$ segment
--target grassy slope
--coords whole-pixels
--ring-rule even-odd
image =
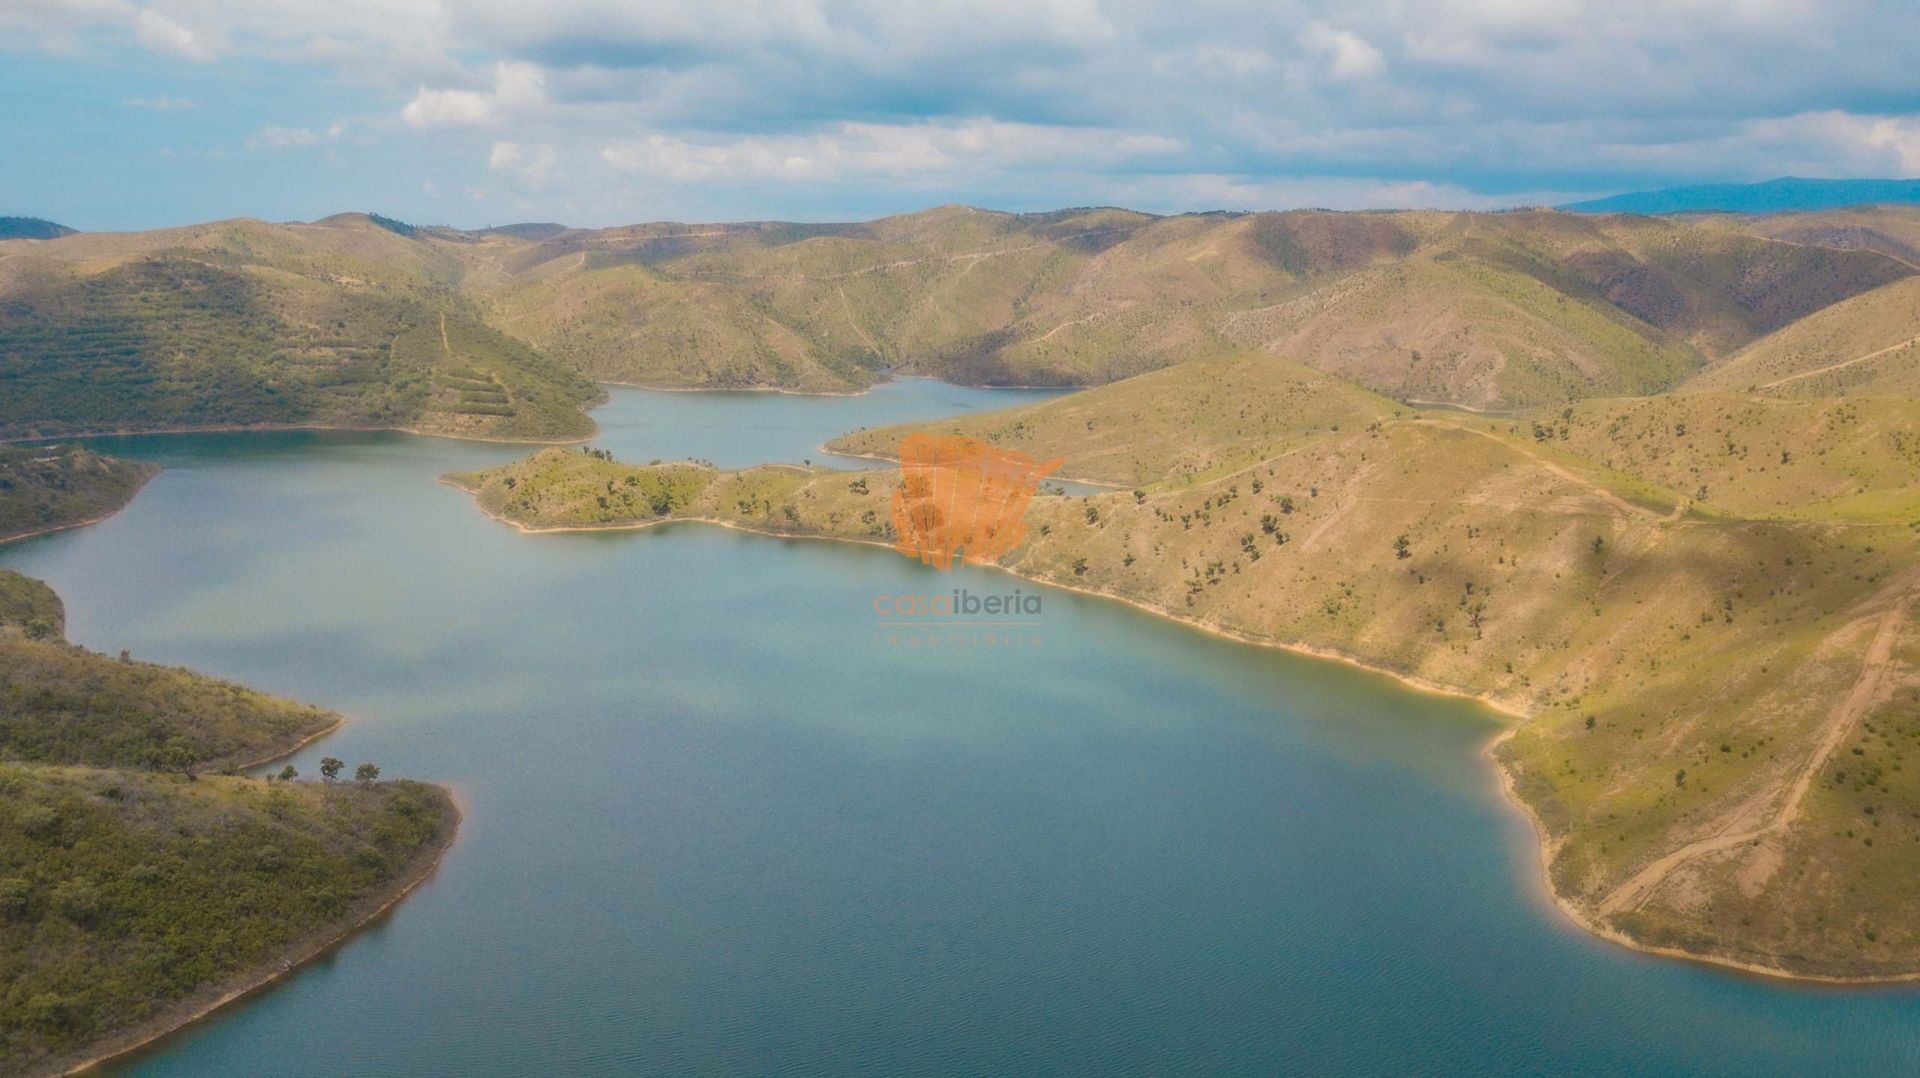
[[[325,786],[189,774],[277,755],[336,724],[337,715],[182,670],[112,659],[59,641],[60,602],[43,583],[0,569],[0,1074],[50,1071],[172,1027],[242,985],[255,983],[347,929],[419,877],[451,836],[457,814],[444,791],[412,782]]]
[[[670,386],[760,386],[836,390],[863,387],[883,368],[930,374],[961,382],[1082,385],[1102,383],[1238,346],[1291,357],[1397,397],[1499,407],[1661,390],[1751,341],[1831,304],[1911,274],[1914,268],[1871,248],[1837,249],[1758,236],[1749,223],[1541,213],[1201,214],[1161,219],[1114,209],[1019,215],[946,207],[853,226],[641,226],[524,240],[522,254],[490,256],[498,271],[468,276],[497,323],[600,377]]]
[[[107,767],[222,769],[276,756],[339,723],[339,715],[177,668],[114,659],[59,641],[57,597],[48,617],[45,586],[0,569],[0,593],[25,608],[16,618],[0,612],[0,760]]]
[[[153,773],[0,765],[0,1073],[46,1072],[71,1064],[132,1031],[156,1032],[235,987],[281,968],[283,959],[303,956],[318,934],[338,933],[423,870],[450,834],[456,814],[443,791],[414,782],[389,782],[367,787],[209,777],[193,782]]]
[[[77,446],[38,446],[29,448],[0,447],[0,541],[48,530],[69,527],[95,520],[122,508],[157,469],[150,465],[99,455]]]
[[[1764,431],[1732,402],[1700,398],[1689,420],[1703,435],[1657,468],[1607,435],[1616,414],[1657,426],[1666,419],[1627,401],[1511,422],[1392,409],[1332,380],[1305,394],[1293,367],[1266,383],[1237,359],[1193,365],[962,425],[1043,452],[1068,449],[1063,474],[1106,475],[1139,488],[1084,498],[1036,498],[1027,542],[1003,562],[1021,575],[1106,594],[1225,632],[1341,654],[1422,683],[1461,688],[1531,716],[1500,748],[1501,762],[1548,833],[1555,891],[1591,924],[1645,942],[1768,968],[1848,977],[1920,970],[1920,902],[1890,883],[1920,867],[1920,818],[1886,812],[1920,793],[1893,756],[1913,720],[1887,694],[1916,683],[1913,628],[1885,616],[1915,602],[1920,550],[1908,522],[1873,514],[1853,526],[1742,517],[1740,510],[1807,514],[1830,503],[1831,485],[1864,450],[1834,405],[1803,465],[1720,481],[1754,490],[1697,506],[1670,484],[1709,467],[1722,424],[1766,447],[1809,417],[1763,410]],[[887,541],[892,477],[769,467],[731,474],[692,466],[636,467],[552,450],[507,468],[459,477],[490,511],[528,527],[628,526],[693,515],[778,533]],[[1867,686],[1864,719],[1839,707],[1861,681],[1866,639],[1887,623],[1897,646],[1885,680]],[[1754,827],[1756,841],[1684,857],[1643,892],[1629,887],[1649,865],[1703,836]],[[1864,720],[1877,767],[1870,775],[1821,747]],[[664,514],[619,499],[630,475],[636,485],[685,484]],[[1860,842],[1862,802],[1878,804],[1879,843]],[[1244,434],[1258,463],[1239,466],[1230,444]],[[1890,492],[1907,482],[1894,466],[1869,485]],[[1813,768],[1847,774],[1792,792]],[[1166,401],[1166,419],[1140,420]]]
[[[1768,333],[1916,272],[1901,253],[1910,221],[1807,216],[1790,238],[1768,219],[1669,219],[1563,214],[1329,213],[1149,215],[1107,208],[1020,215],[943,207],[859,224],[651,225],[474,233],[389,227],[355,214],[302,226],[236,221],[139,234],[86,234],[0,246],[0,374],[10,382],[0,432],[196,423],[339,423],[413,427],[458,435],[557,440],[591,430],[576,409],[593,394],[576,376],[672,387],[859,390],[891,370],[991,384],[1097,385],[1237,346],[1290,357],[1396,397],[1501,407],[1660,391]],[[431,347],[444,315],[453,347]]]
[[[1920,393],[1920,276],[1889,284],[1826,308],[1764,337],[1689,380],[1686,390],[1707,392],[1754,392],[1772,396],[1897,395],[1910,397]]]
[[[1353,431],[1394,413],[1394,402],[1291,361],[1254,353],[1236,353],[1159,371],[1026,408],[967,416],[952,421],[861,430],[832,440],[829,450],[894,460],[900,439],[912,431],[965,434],[1042,459],[1067,457],[1072,478],[1130,486],[1170,479],[1197,482],[1277,456],[1290,447],[1343,428]]]
[[[483,325],[469,303],[452,291],[465,272],[460,260],[425,239],[407,239],[361,219],[324,226],[280,226],[244,221],[140,234],[82,234],[8,251],[0,263],[0,375],[9,391],[0,397],[0,437],[197,426],[282,425],[356,425],[417,428],[431,433],[540,440],[575,438],[592,430],[580,409],[597,394],[589,383],[522,344]]]

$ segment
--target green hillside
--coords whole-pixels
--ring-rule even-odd
[[[157,470],[151,465],[99,455],[80,446],[0,447],[0,541],[90,522],[123,507]]]
[[[235,989],[270,977],[346,931],[420,878],[450,839],[458,815],[444,790],[412,782],[319,783],[255,780],[207,773],[282,754],[339,722],[338,715],[182,670],[103,656],[62,642],[60,600],[39,582],[0,569],[0,1074],[49,1073],[170,1029]]]
[[[326,425],[404,428],[458,436],[542,440],[580,438],[593,428],[581,411],[597,394],[587,381],[515,340],[486,327],[454,291],[460,267],[441,253],[369,223],[353,227],[277,226],[243,222],[135,236],[79,235],[39,246],[0,263],[0,397],[0,437],[56,436],[84,432],[209,427]]]

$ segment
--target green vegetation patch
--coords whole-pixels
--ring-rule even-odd
[[[270,783],[234,778],[199,779],[140,773],[0,765],[0,1074],[55,1070],[113,1036],[159,1023],[297,952],[384,900],[398,880],[417,870],[450,837],[457,814],[443,791],[417,783]]]

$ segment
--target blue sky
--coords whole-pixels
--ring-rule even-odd
[[[1097,0],[647,0],[146,0],[0,0],[0,213],[35,214],[87,229],[150,227],[238,215],[304,220],[348,209],[466,227],[529,220],[603,225],[654,219],[857,219],[955,201],[1018,210],[1110,203],[1152,210],[1434,206],[1475,208],[1555,201],[1648,186],[1806,176],[1920,177],[1920,5],[1782,0],[1616,0],[1433,0],[1138,3]]]

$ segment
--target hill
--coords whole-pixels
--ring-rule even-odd
[[[281,755],[338,724],[334,714],[182,670],[110,658],[61,642],[60,600],[40,582],[0,569],[0,1074],[53,1073],[93,1056],[123,1050],[191,1020],[243,988],[270,980],[334,941],[419,881],[451,838],[458,814],[444,790],[411,782],[303,783],[200,774]]]
[[[49,221],[33,217],[0,216],[0,240],[17,239],[46,240],[74,234],[77,230]]]
[[[246,220],[140,234],[78,234],[6,253],[0,264],[0,377],[9,387],[0,400],[0,438],[191,427],[368,426],[483,438],[565,441],[593,429],[581,410],[598,392],[580,376],[484,324],[455,290],[462,265],[430,241],[399,234],[369,218],[354,216],[311,225],[270,225]]]
[[[1534,212],[1502,214],[1368,213],[1191,214],[1167,218],[1107,209],[1021,215],[944,207],[857,225],[663,225],[561,233],[499,260],[499,272],[468,280],[495,323],[601,378],[672,387],[765,386],[824,391],[857,390],[892,370],[985,384],[1095,385],[1237,346],[1292,358],[1392,396],[1494,408],[1665,389],[1762,335],[1859,293],[1913,274],[1915,267],[1868,245],[1833,246],[1767,237],[1739,224]]]
[[[1199,482],[1268,460],[1324,434],[1359,429],[1395,413],[1394,402],[1291,361],[1254,353],[1233,353],[1161,370],[1023,408],[970,415],[950,421],[861,430],[830,441],[831,452],[893,460],[900,440],[913,431],[970,436],[1041,459],[1066,458],[1065,477],[1128,487],[1168,480]]]
[[[1340,381],[1275,363],[1272,390],[1261,389],[1262,360],[1241,356],[1180,366],[1038,406],[931,427],[1010,437],[1009,446],[1066,454],[1061,475],[1106,476],[1134,489],[1032,501],[1025,541],[999,563],[1018,575],[1105,595],[1236,637],[1348,658],[1421,685],[1478,695],[1525,718],[1496,750],[1503,771],[1542,829],[1552,889],[1567,911],[1592,929],[1625,941],[1763,970],[1846,979],[1920,972],[1920,905],[1896,883],[1920,867],[1920,783],[1895,767],[1920,699],[1920,641],[1909,616],[1920,595],[1920,539],[1911,525],[1912,460],[1882,450],[1909,437],[1913,410],[1717,397],[1600,401],[1503,420],[1393,406]],[[633,467],[586,454],[550,452],[502,469],[457,478],[492,513],[524,527],[640,527],[663,519],[700,518],[780,534],[888,542],[896,475],[784,468],[720,474],[692,465]],[[689,495],[629,505],[620,493],[682,483]],[[896,432],[862,432],[848,443],[881,446]],[[1164,420],[1144,408],[1168,401]]]
[[[1785,177],[1757,183],[1698,185],[1632,192],[1567,204],[1558,208],[1571,212],[1657,214],[1702,212],[1767,213],[1822,210],[1869,204],[1920,203],[1920,180],[1876,179],[1812,179]]]
[[[1687,391],[1742,391],[1774,396],[1887,395],[1920,396],[1920,278],[1908,278],[1850,298],[1788,325],[1742,349],[1690,379],[1682,388]]]
[[[92,522],[123,507],[158,469],[150,465],[96,454],[79,446],[0,447],[0,541]]]
[[[532,224],[469,232],[348,213],[305,225],[233,221],[148,233],[79,235],[0,248],[0,374],[15,391],[0,399],[0,436],[137,425],[347,425],[395,427],[474,437],[562,440],[586,435],[587,378],[671,388],[757,388],[853,393],[898,372],[973,384],[1090,386],[1237,349],[1285,357],[1391,397],[1496,410],[1665,391],[1803,320],[1920,273],[1920,212],[1899,208],[1765,216],[1663,217],[1553,212],[1198,213],[1164,217],[1107,207],[1019,214],[946,206],[862,223],[643,224],[596,230]]]

